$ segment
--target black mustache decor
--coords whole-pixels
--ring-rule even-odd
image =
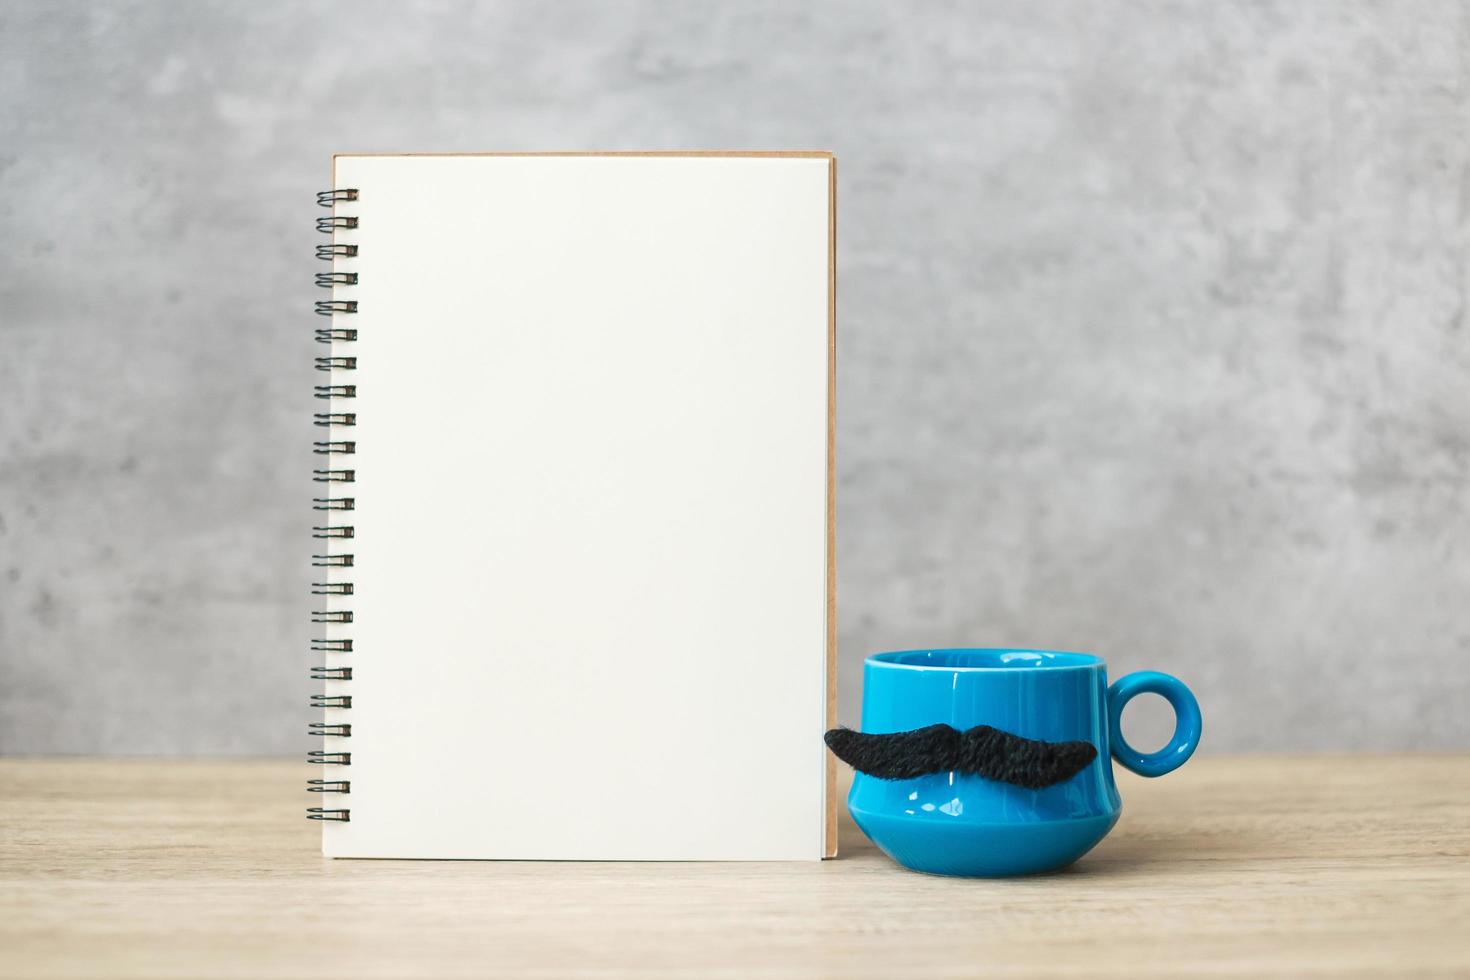
[[[937,724],[910,731],[886,734],[866,734],[842,727],[825,732],[824,741],[834,754],[860,772],[882,779],[896,780],[912,778],[936,772],[957,771],[1032,789],[1039,789],[1068,780],[1088,766],[1097,756],[1097,748],[1087,741],[1051,742],[1028,739],[982,724],[962,732],[948,724]]]

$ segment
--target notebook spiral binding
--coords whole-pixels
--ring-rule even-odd
[[[308,780],[308,791],[323,793],[350,793],[350,782],[318,779]]]
[[[334,298],[315,302],[315,314],[332,318],[332,326],[315,328],[314,341],[327,345],[327,354],[314,358],[315,370],[327,373],[326,384],[315,385],[314,397],[327,401],[326,411],[314,413],[313,424],[328,430],[313,443],[313,454],[326,457],[312,475],[315,484],[355,484],[355,470],[335,466],[336,458],[357,454],[357,442],[342,430],[356,426],[356,413],[342,411],[342,400],[356,398],[356,385],[347,383],[339,372],[357,371],[357,358],[350,346],[358,340],[357,329],[337,326],[337,318],[358,313],[358,300]],[[352,667],[328,664],[311,668],[310,678],[329,683],[330,691],[311,695],[310,706],[327,712],[328,721],[310,723],[309,734],[332,740],[351,738],[352,726],[339,714],[352,708],[352,696],[332,686],[352,680]],[[336,205],[359,200],[356,188],[340,188],[317,193],[317,204],[335,212],[316,221],[317,230],[333,237],[331,243],[315,247],[317,258],[330,263],[359,256],[357,244],[336,241],[336,235],[359,228],[359,217],[335,214]],[[313,609],[310,620],[319,630],[311,639],[311,650],[335,656],[352,653],[352,640],[340,633],[353,622],[353,611],[340,608]],[[355,497],[323,487],[312,501],[315,511],[349,512],[355,510]],[[353,583],[333,580],[312,582],[311,595],[330,597],[321,603],[330,606],[355,593]],[[358,286],[359,272],[334,269],[314,275],[316,286],[331,290]],[[328,748],[307,753],[308,764],[350,767],[352,753]],[[354,525],[332,523],[313,527],[314,539],[350,540],[356,536]],[[344,778],[308,779],[308,792],[350,794],[350,782]],[[313,554],[312,567],[335,569],[354,567],[353,553]],[[317,821],[350,822],[351,809],[343,807],[309,807],[307,817]],[[328,741],[327,746],[340,746],[342,742]],[[349,495],[355,488],[343,487]]]

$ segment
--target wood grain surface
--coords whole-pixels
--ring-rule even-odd
[[[1126,808],[1119,826],[1094,852],[1066,871],[1022,880],[950,880],[904,872],[871,847],[843,816],[841,857],[820,864],[674,864],[331,861],[318,855],[316,825],[305,820],[304,766],[289,761],[233,762],[0,760],[0,976],[17,978],[258,976],[377,977],[565,976],[852,977],[1291,975],[1470,975],[1470,755],[1386,757],[1200,757],[1172,776],[1150,781],[1118,773]],[[587,807],[587,820],[597,820],[596,803],[567,795],[544,805]],[[423,800],[424,833],[433,834],[436,802]]]

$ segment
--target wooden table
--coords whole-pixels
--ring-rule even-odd
[[[330,861],[317,853],[316,826],[303,818],[305,766],[291,762],[209,762],[0,760],[0,976],[26,978],[256,976],[371,977],[480,976],[916,977],[1061,975],[1174,976],[1193,973],[1371,975],[1470,974],[1470,755],[1395,757],[1200,757],[1170,777],[1149,782],[1118,772],[1126,810],[1115,833],[1073,868],[1053,875],[1002,881],[944,879],[901,871],[845,823],[839,860],[801,864],[667,864]],[[433,833],[434,800],[424,800],[425,833]]]

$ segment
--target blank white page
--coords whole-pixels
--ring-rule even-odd
[[[353,469],[354,482],[322,485],[355,505],[317,523],[352,526],[354,537],[321,542],[354,561],[317,579],[353,585],[352,595],[322,597],[321,608],[353,612],[318,636],[352,640],[351,652],[322,652],[321,664],[352,667],[351,681],[328,681],[327,695],[351,695],[351,707],[326,711],[326,722],[351,724],[350,736],[323,738],[325,751],[351,753],[351,764],[314,766],[312,776],[350,781],[350,793],[311,801],[350,810],[350,821],[324,824],[324,853],[344,857],[560,859],[820,859],[828,812],[825,747],[829,682],[829,523],[833,160],[815,155],[338,155],[334,185],[359,191],[334,213],[359,219],[331,239],[359,250],[331,267],[359,278],[332,296],[359,305],[330,322],[358,336],[332,345],[332,356],[356,358],[356,369],[331,371],[332,384],[355,386],[355,397],[332,400],[331,411],[354,413],[356,425],[328,430],[356,452],[331,457],[331,467]]]

